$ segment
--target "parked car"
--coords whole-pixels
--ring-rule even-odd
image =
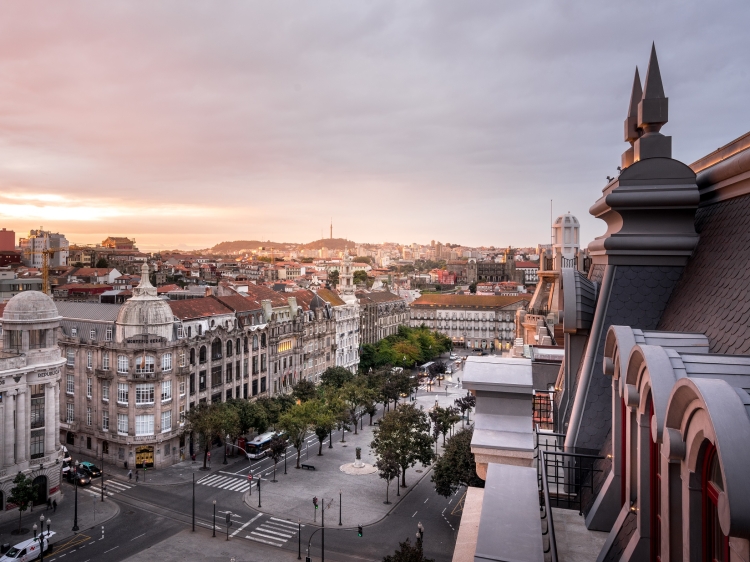
[[[447,368],[446,366],[445,374],[448,375],[452,375],[453,372],[451,367],[449,365]]]
[[[39,540],[31,538],[17,544],[10,548],[4,556],[0,557],[0,562],[27,562],[39,558],[41,552]],[[49,552],[52,547],[48,540],[57,533],[50,531],[44,531],[44,552]]]
[[[450,359],[452,360],[456,360],[458,356],[455,353],[451,352],[449,356]]]
[[[79,471],[87,473],[91,478],[101,477],[102,473],[101,469],[94,464],[90,462],[85,461],[80,463],[79,467]]]

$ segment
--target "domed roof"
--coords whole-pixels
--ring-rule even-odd
[[[568,212],[563,215],[559,216],[555,221],[555,225],[572,226],[579,226],[579,221],[575,216]]]
[[[60,320],[60,315],[54,302],[51,297],[40,291],[23,291],[10,299],[6,305],[3,314],[3,323],[16,321],[23,322],[33,322],[55,320]]]
[[[174,316],[168,303],[164,300],[157,296],[156,288],[149,282],[149,270],[148,265],[144,263],[142,267],[141,281],[138,286],[133,289],[134,296],[127,300],[119,310],[116,322],[116,340],[120,342],[128,338],[144,334],[149,334],[164,337],[168,341],[172,341],[173,329],[173,320]]]

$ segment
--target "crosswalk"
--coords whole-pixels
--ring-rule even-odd
[[[269,517],[248,534],[246,538],[254,541],[279,547],[282,546],[298,533],[298,524],[278,518]]]
[[[105,495],[110,497],[117,493],[121,493],[133,487],[116,480],[106,480],[104,483],[105,491]],[[101,479],[97,480],[98,485],[93,484],[88,487],[82,488],[82,491],[90,495],[97,496],[101,496]]]
[[[213,474],[199,480],[197,484],[219,488],[227,490],[245,493],[250,487],[250,482],[245,478],[234,476],[226,476],[218,474]]]

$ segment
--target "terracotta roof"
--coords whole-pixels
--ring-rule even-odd
[[[105,284],[83,283],[71,283],[55,287],[54,291],[66,290],[70,291],[75,289],[82,290],[80,289],[90,290],[95,289],[110,290],[114,288],[111,284]]]
[[[230,314],[234,311],[215,298],[211,297],[201,298],[169,301],[169,305],[172,310],[174,316],[182,320],[185,320],[218,315]]]
[[[502,308],[523,301],[527,302],[531,300],[532,294],[521,294],[517,296],[484,296],[480,295],[428,294],[422,296],[414,301],[410,306],[447,306],[473,308],[475,307],[496,308]]]
[[[83,267],[76,270],[72,275],[81,276],[104,276],[109,274],[114,268],[99,268]]]
[[[289,293],[279,293],[265,286],[253,284],[248,284],[248,288],[247,293],[249,298],[255,301],[260,305],[262,300],[270,300],[273,306],[277,307],[280,306],[287,306],[288,302],[287,297],[283,296]]]
[[[403,298],[388,291],[381,291],[365,292],[361,291],[356,293],[357,298],[363,301],[373,303],[394,302],[403,300]]]
[[[324,300],[332,306],[339,306],[347,304],[341,299],[337,293],[328,289],[323,289],[318,290],[317,294]]]
[[[167,284],[169,285],[164,285],[157,287],[157,294],[164,293],[175,290],[181,290],[180,286],[175,284]]]
[[[515,267],[518,268],[534,268],[539,269],[539,262],[531,261],[516,261],[515,263]]]
[[[227,296],[215,297],[224,305],[236,312],[243,312],[256,311],[261,308],[260,304],[253,300],[239,295],[231,295]]]
[[[293,291],[295,292],[283,293],[289,297],[295,297],[297,301],[298,306],[301,306],[304,311],[309,311],[311,308],[311,303],[315,297],[315,293],[311,291],[306,290]]]

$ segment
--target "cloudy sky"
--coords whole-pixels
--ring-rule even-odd
[[[21,233],[41,226],[66,233],[72,242],[93,243],[109,235],[133,236],[142,249],[207,247],[223,240],[248,239],[307,241],[319,238],[333,218],[334,234],[361,242],[427,242],[431,239],[473,245],[531,245],[548,240],[550,198],[556,215],[569,210],[581,219],[584,242],[604,232],[604,225],[587,214],[626,147],[621,135],[635,65],[644,77],[651,44],[655,40],[670,110],[670,122],[662,131],[673,136],[674,157],[689,163],[750,130],[749,4],[744,1],[513,2],[494,0],[375,1],[99,2],[30,3],[19,0],[0,4],[0,225]]]

